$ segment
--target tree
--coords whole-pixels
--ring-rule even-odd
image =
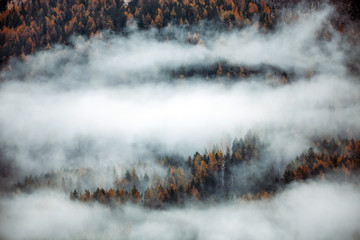
[[[218,163],[216,159],[214,154],[213,153],[209,153],[208,158],[209,156],[209,168],[210,172],[216,176],[216,175],[218,171]]]
[[[135,167],[133,167],[130,175],[131,177],[131,181],[133,185],[134,183],[134,185],[139,187],[140,185],[140,181],[138,175],[136,173]]]
[[[148,188],[146,188],[144,196],[144,206],[147,207],[152,207],[152,203],[154,200],[152,196],[153,196],[153,194],[152,190],[151,190]]]
[[[76,200],[78,197],[78,192],[76,190],[75,188],[73,192],[70,192],[70,199],[72,200]]]
[[[268,199],[269,195],[268,192],[267,193],[266,191],[262,194],[261,199]]]
[[[175,170],[174,175],[174,177],[176,181],[178,187],[179,186],[185,186],[187,182],[186,174],[185,174],[184,170],[180,167],[179,167]]]
[[[258,7],[255,3],[251,2],[250,2],[248,6],[249,8],[249,13],[253,14],[258,12]]]
[[[132,177],[129,171],[127,170],[125,174],[125,177],[126,181],[131,182],[132,178]]]
[[[221,64],[219,64],[218,67],[217,72],[217,76],[221,76],[223,73],[223,72]]]
[[[142,14],[142,20],[143,26],[144,28],[148,28],[151,24],[153,21],[151,15],[148,13],[145,18],[144,14],[143,16]]]
[[[175,19],[177,15],[175,11],[174,7],[173,7],[171,12],[170,15],[172,19]]]
[[[155,23],[156,27],[160,28],[163,27],[164,17],[161,9],[159,7],[157,11],[157,16],[155,18]]]
[[[132,202],[138,204],[140,201],[141,200],[140,195],[135,185],[133,185],[133,187],[131,191],[131,198]]]
[[[357,157],[359,158],[360,156],[360,140],[358,140],[355,147],[355,152]]]
[[[114,197],[114,192],[112,188],[109,188],[111,189],[107,192],[106,193],[107,198],[110,199]]]
[[[208,167],[206,163],[202,160],[200,164],[197,169],[196,174],[196,179],[201,183],[205,182],[205,180],[208,176],[207,169]]]
[[[196,201],[199,200],[200,196],[199,192],[198,191],[195,187],[194,185],[192,188],[191,194],[192,198],[192,200]]]

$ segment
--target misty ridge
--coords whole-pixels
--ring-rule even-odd
[[[328,22],[329,15],[335,10],[325,5],[322,10],[315,14],[299,13],[298,19],[294,22],[279,24],[278,29],[268,33],[262,32],[259,26],[251,26],[242,30],[235,29],[231,31],[223,30],[211,22],[204,22],[197,25],[184,27],[171,25],[160,30],[152,29],[140,31],[130,22],[126,36],[119,35],[109,32],[104,32],[87,40],[81,36],[72,38],[71,47],[56,45],[49,51],[35,53],[26,57],[26,63],[16,62],[9,66],[10,71],[5,70],[2,74],[3,79],[34,81],[41,83],[50,82],[54,85],[72,89],[85,83],[87,87],[94,84],[107,85],[164,82],[175,82],[180,79],[186,80],[189,76],[192,82],[203,79],[223,78],[233,82],[243,79],[252,78],[266,79],[271,84],[288,83],[287,75],[291,76],[293,80],[312,77],[318,73],[335,74],[344,74],[347,61],[346,57],[353,49],[348,45],[344,45],[345,37],[340,35]],[[284,16],[284,18],[296,18],[293,16]]]
[[[333,6],[323,4],[309,10],[302,5],[276,13],[277,21],[261,14],[258,22],[268,21],[269,30],[255,22],[257,15],[251,15],[249,25],[226,30],[210,19],[191,24],[160,26],[143,26],[136,18],[128,20],[122,34],[105,30],[90,37],[73,34],[68,45],[56,44],[45,50],[35,51],[26,57],[12,58],[0,73],[0,192],[0,238],[9,239],[41,238],[70,239],[345,239],[360,239],[359,179],[360,159],[360,98],[358,45],[353,38],[336,28],[332,22],[336,12]],[[255,2],[262,8],[268,5]]]

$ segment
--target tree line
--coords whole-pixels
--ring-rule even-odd
[[[52,172],[38,177],[26,177],[23,182],[18,183],[13,187],[17,191],[30,192],[39,188],[59,188],[66,192],[75,185],[75,189],[70,191],[70,200],[86,202],[97,202],[114,207],[127,203],[138,204],[148,208],[162,209],[171,206],[184,206],[187,202],[214,203],[234,199],[254,200],[267,198],[284,189],[286,185],[294,181],[303,181],[316,178],[334,178],[340,180],[348,180],[358,176],[360,167],[360,140],[348,139],[323,139],[315,142],[312,147],[286,165],[270,164],[277,161],[267,158],[266,145],[255,135],[248,135],[244,138],[234,139],[231,148],[227,147],[225,152],[215,147],[212,151],[201,154],[197,152],[186,159],[179,155],[164,156],[157,159],[154,163],[168,170],[164,176],[143,174],[139,175],[134,166],[119,178],[115,168],[105,174],[113,174],[113,186],[106,189],[99,187],[91,191],[76,183],[65,183],[66,174],[69,170],[59,173]],[[88,178],[96,173],[90,169],[77,169],[71,176],[81,176]]]
[[[302,181],[311,178],[326,177],[327,174],[337,174],[338,177],[341,176],[346,178],[353,177],[359,174],[360,166],[360,140],[356,142],[354,139],[346,139],[338,140],[332,139],[330,140],[324,139],[321,141],[316,141],[315,146],[319,150],[315,152],[313,148],[309,148],[308,151],[302,154],[288,164],[285,169],[282,178],[282,182],[286,184],[295,181]]]
[[[126,3],[122,0],[29,0],[21,1],[17,4],[7,5],[12,7],[3,8],[0,14],[0,63],[6,63],[11,57],[18,56],[24,57],[38,49],[50,48],[54,43],[69,44],[69,37],[74,34],[84,35],[89,37],[103,30],[108,30],[121,33],[128,23],[137,25],[139,29],[158,28],[160,29],[170,24],[177,25],[192,25],[205,20],[216,22],[223,28],[240,28],[253,24],[258,24],[260,28],[269,29],[273,27],[276,15],[264,0],[258,3],[247,0],[135,0]]]

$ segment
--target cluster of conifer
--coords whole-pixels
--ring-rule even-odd
[[[282,182],[286,184],[296,180],[300,181],[316,177],[325,177],[325,175],[329,173],[348,178],[359,174],[360,166],[360,140],[356,142],[354,139],[345,139],[339,140],[331,139],[329,142],[327,139],[323,139],[315,144],[317,151],[311,148],[305,153],[304,153],[288,164],[285,169],[282,178]]]
[[[74,34],[78,34],[86,36],[91,36],[103,30],[109,30],[122,33],[127,23],[136,24],[140,29],[155,28],[163,28],[169,24],[178,25],[192,25],[205,20],[214,22],[225,28],[241,27],[256,23],[264,29],[272,28],[275,16],[265,0],[257,3],[246,0],[153,0],[134,0],[126,3],[122,0],[28,0],[24,1],[11,1],[0,14],[0,49],[1,63],[7,62],[11,56],[25,56],[40,48],[50,48],[53,43],[69,43],[69,37]]]
[[[248,135],[243,139],[234,139],[231,149],[227,147],[225,152],[215,146],[212,151],[201,154],[197,152],[186,160],[180,155],[165,156],[156,160],[156,164],[168,170],[165,176],[142,174],[138,175],[135,167],[127,171],[120,178],[115,169],[102,173],[106,175],[112,174],[113,182],[112,187],[106,189],[98,187],[91,191],[81,186],[81,183],[72,183],[71,177],[75,176],[83,181],[94,182],[95,170],[89,169],[68,170],[61,172],[53,172],[37,177],[26,177],[22,183],[16,184],[15,188],[19,191],[29,192],[41,188],[59,188],[66,192],[75,185],[76,190],[71,190],[69,197],[73,200],[88,202],[97,202],[114,207],[129,202],[142,205],[149,208],[162,208],[170,206],[182,206],[187,202],[213,203],[231,199],[243,199],[251,200],[268,198],[293,181],[302,181],[312,178],[337,177],[335,178],[348,180],[359,175],[360,163],[360,139],[357,143],[354,139],[324,139],[320,141],[315,141],[314,146],[291,162],[284,168],[275,161],[267,158],[267,148],[256,135]],[[269,165],[270,161],[274,165]]]
[[[134,167],[131,172],[127,171],[121,179],[115,178],[114,183],[114,187],[107,190],[98,188],[92,193],[86,189],[83,195],[76,190],[70,193],[70,198],[74,200],[78,200],[86,202],[97,201],[104,204],[112,206],[120,205],[127,202],[141,204],[146,207],[153,208],[163,208],[169,206],[183,206],[187,201],[204,202],[215,202],[227,199],[241,198],[244,199],[263,199],[269,197],[270,194],[277,189],[281,176],[272,168],[263,172],[262,176],[258,177],[258,165],[265,164],[260,160],[260,155],[264,146],[256,136],[247,135],[244,139],[234,139],[231,151],[228,147],[225,153],[222,150],[214,148],[213,151],[203,154],[196,152],[192,158],[190,155],[186,161],[179,156],[166,156],[158,160],[157,163],[168,169],[166,176],[162,178],[156,175],[152,177],[151,181],[147,175],[139,178]],[[246,176],[237,176],[239,171],[246,172]]]

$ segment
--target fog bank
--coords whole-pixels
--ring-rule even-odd
[[[280,25],[273,33],[263,34],[256,26],[230,32],[202,32],[196,28],[170,27],[161,31],[162,36],[171,36],[166,40],[161,38],[156,30],[130,32],[128,36],[121,36],[104,33],[89,40],[74,37],[73,46],[56,46],[49,50],[36,53],[23,62],[17,61],[1,73],[2,82],[0,86],[0,141],[6,155],[19,170],[25,174],[71,166],[102,166],[153,159],[154,155],[177,152],[186,156],[217,144],[224,149],[236,137],[242,137],[250,130],[258,133],[274,153],[269,162],[289,160],[309,147],[313,136],[341,135],[347,137],[359,137],[360,88],[357,79],[349,75],[345,66],[346,52],[352,47],[327,23],[333,9],[325,6],[321,11],[300,14],[295,22]],[[243,79],[239,76],[230,81],[225,78],[208,79],[205,75],[192,78],[179,79],[170,73],[184,67],[205,67],[219,62],[254,68],[269,66],[294,75],[289,84],[284,86],[273,76],[272,68],[264,68],[262,74]],[[189,44],[187,38],[198,39],[197,44]],[[330,37],[324,40],[321,34],[325,29]]]
[[[125,206],[115,209],[110,209],[97,204],[89,205],[69,201],[66,196],[52,192],[38,192],[30,195],[22,194],[12,199],[5,198],[0,201],[1,211],[1,217],[0,236],[9,239],[25,238],[30,239],[47,238],[58,239],[62,238],[117,239],[355,239],[359,237],[360,217],[360,208],[358,204],[360,200],[360,191],[358,185],[320,182],[306,184],[294,185],[284,192],[270,200],[250,202],[245,201],[226,203],[205,208],[189,206],[183,209],[171,209],[166,211],[148,210],[131,206]]]

